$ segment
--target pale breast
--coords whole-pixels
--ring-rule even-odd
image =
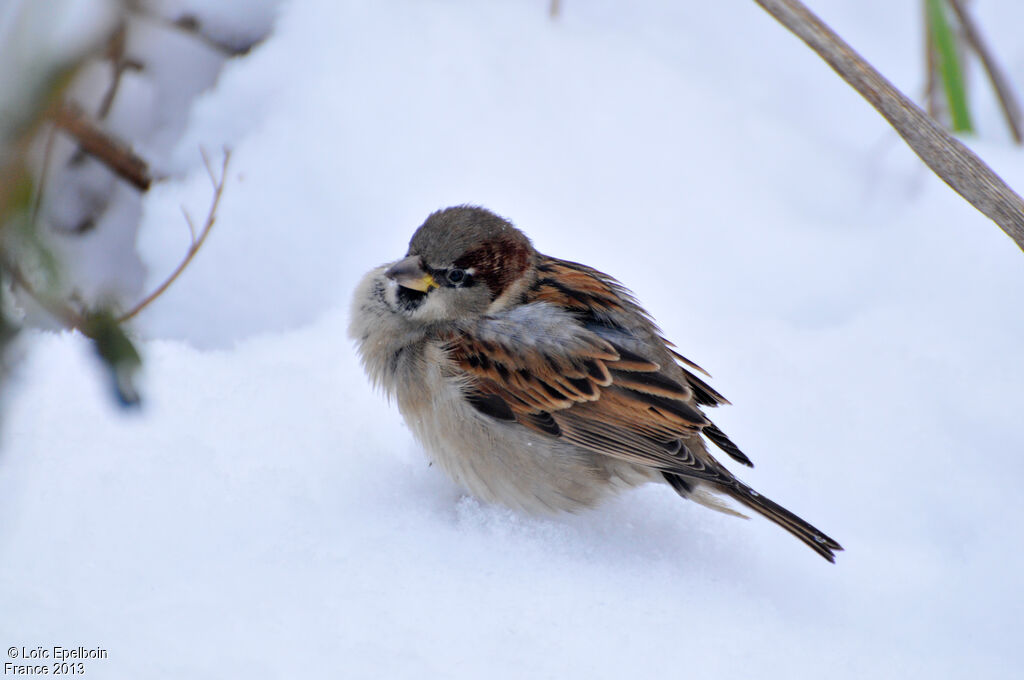
[[[427,344],[420,359],[408,362],[400,368],[410,372],[401,379],[407,384],[421,384],[422,389],[397,391],[398,405],[407,423],[435,463],[470,493],[484,500],[535,513],[576,510],[594,505],[614,492],[652,480],[652,472],[574,446],[529,430],[515,423],[505,423],[479,413],[464,400],[460,381],[447,370],[448,360],[439,346]]]
[[[499,421],[477,411],[465,400],[458,374],[438,340],[429,338],[423,328],[411,324],[390,310],[386,298],[389,284],[383,276],[384,266],[368,272],[355,291],[349,333],[356,342],[365,368],[372,381],[396,400],[403,417],[432,460],[463,488],[483,500],[535,513],[572,511],[591,506],[617,491],[661,477],[657,473],[567,444],[555,438],[528,430],[519,424]]]

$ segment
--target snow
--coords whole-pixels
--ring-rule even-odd
[[[185,275],[138,320],[145,360],[144,406],[136,413],[116,409],[86,343],[75,334],[31,333],[18,383],[6,400],[0,463],[0,644],[104,647],[111,656],[86,666],[94,677],[677,677],[1010,677],[1018,652],[1024,558],[1017,525],[1024,517],[1020,384],[1024,384],[1024,267],[1014,244],[928,172],[873,111],[753,3],[564,2],[561,19],[549,21],[545,2],[442,0],[375,3],[309,0],[282,5],[274,34],[248,56],[225,64],[216,87],[200,97],[167,166],[186,171],[146,195],[138,245],[152,287],[166,276],[188,247],[180,206],[201,218],[212,193],[197,148],[233,147],[228,184],[212,235]],[[645,487],[580,516],[531,518],[467,498],[427,462],[397,413],[369,387],[345,333],[351,288],[366,269],[402,255],[414,228],[435,208],[462,202],[481,203],[517,222],[543,252],[584,262],[617,276],[636,293],[677,346],[714,375],[713,385],[734,402],[713,415],[758,465],[739,476],[837,538],[846,548],[832,567],[769,522],[737,520],[679,500],[667,487]],[[818,0],[812,7],[903,89],[916,94],[921,82],[917,6]],[[1015,187],[1024,187],[1024,167],[975,73],[980,138],[967,141]],[[1015,82],[1024,84],[1024,50],[1016,37],[1024,11],[1014,3],[978,3],[978,17]],[[271,2],[244,18],[244,2],[211,2],[210,14],[245,35],[276,11]]]

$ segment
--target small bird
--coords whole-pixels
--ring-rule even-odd
[[[753,466],[749,459],[701,410],[730,403],[699,376],[708,374],[677,352],[629,291],[615,279],[591,267],[538,253],[524,234],[505,219],[483,208],[463,205],[433,212],[413,235],[405,258],[370,270],[355,289],[349,330],[370,380],[397,401],[402,416],[432,459],[458,484],[480,499],[533,513],[575,511],[592,506],[622,490],[653,481],[668,483],[679,495],[723,512],[739,515],[724,499],[732,499],[774,521],[832,563],[842,546],[815,527],[741,482],[709,452],[705,438],[740,464]]]

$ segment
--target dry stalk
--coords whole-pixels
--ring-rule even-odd
[[[802,40],[824,60],[849,84],[875,107],[920,158],[945,182],[978,210],[995,222],[1024,251],[1024,201],[991,168],[898,90],[815,15],[800,0],[755,0],[759,5]]]

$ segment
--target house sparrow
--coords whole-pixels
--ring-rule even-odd
[[[708,374],[675,351],[631,293],[612,277],[582,264],[542,255],[512,223],[480,207],[460,206],[434,212],[414,234],[405,258],[371,270],[356,287],[349,330],[370,380],[395,399],[406,422],[435,462],[460,485],[481,499],[532,512],[573,511],[589,507],[626,488],[653,481],[667,482],[679,495],[736,515],[722,497],[736,501],[780,525],[832,563],[842,546],[816,528],[741,482],[709,453],[705,438],[737,462],[751,466],[750,460],[700,409],[730,403],[696,374]]]

